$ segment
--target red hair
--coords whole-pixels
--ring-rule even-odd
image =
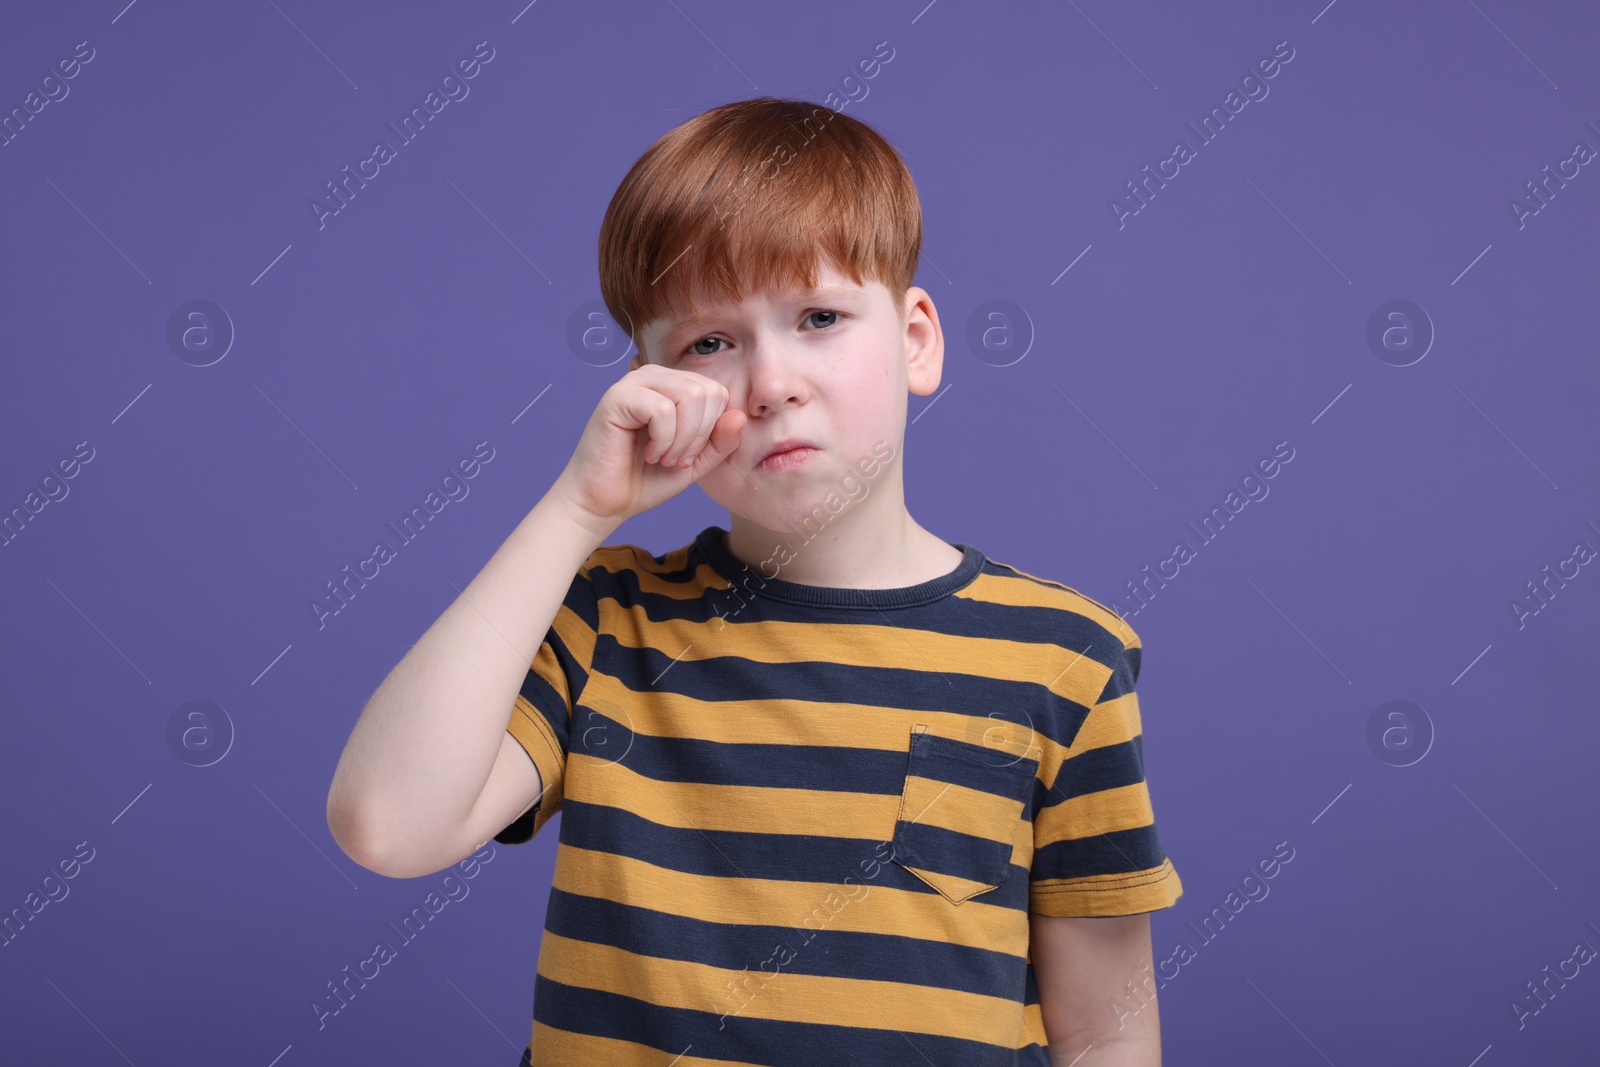
[[[642,328],[662,315],[701,312],[694,295],[719,303],[740,301],[753,292],[774,288],[815,288],[823,259],[859,284],[878,280],[898,298],[912,285],[923,239],[920,202],[908,169],[894,148],[868,124],[809,101],[763,97],[726,104],[700,114],[663,134],[637,159],[616,190],[603,217],[597,245],[601,295],[611,317],[638,342]],[[897,311],[904,322],[903,300],[896,299]]]

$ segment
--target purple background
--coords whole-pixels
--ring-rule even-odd
[[[346,860],[325,828],[325,793],[363,702],[560,472],[627,339],[574,348],[569,324],[598,294],[594,247],[603,207],[633,159],[671,125],[723,102],[763,94],[824,98],[882,40],[895,54],[845,107],[900,147],[920,188],[927,232],[921,272],[946,329],[945,392],[911,399],[906,496],[917,519],[942,536],[1131,610],[1125,586],[1187,539],[1198,554],[1130,620],[1147,649],[1140,689],[1153,805],[1186,894],[1152,919],[1157,962],[1182,939],[1195,951],[1159,993],[1167,1063],[1543,1065],[1594,1056],[1600,973],[1587,966],[1520,1029],[1511,1003],[1583,942],[1600,949],[1594,771],[1600,577],[1587,565],[1520,627],[1510,601],[1600,533],[1594,322],[1600,165],[1588,164],[1520,227],[1509,201],[1600,131],[1596,15],[1580,3],[1113,5],[704,2],[381,5],[113,3],[10,10],[0,20],[0,113],[9,113],[84,39],[95,56],[0,152],[5,268],[0,512],[10,513],[85,439],[94,456],[0,553],[5,612],[0,912],[10,912],[83,840],[95,856],[0,954],[0,1032],[10,1063],[512,1065],[524,1044],[557,828],[519,850],[502,846],[433,923],[319,1031],[310,1003],[443,879],[386,880]],[[495,57],[413,142],[320,228],[308,203],[485,39]],[[319,629],[309,604],[483,440],[495,458],[351,603]],[[613,539],[666,552],[728,515],[695,489],[624,525]],[[1421,360],[1368,345],[1368,317],[1394,298],[1420,304],[1437,335]],[[1283,40],[1295,55],[1210,145],[1189,130]],[[219,305],[235,336],[219,362],[168,343],[169,321],[194,299]],[[1191,530],[1281,440],[1295,455],[1210,544]],[[1107,202],[1182,137],[1197,156],[1120,229]],[[1193,929],[1282,841],[1295,858],[1209,942]],[[1022,309],[1004,326],[1032,343],[1023,359],[967,344],[969,324],[994,299]],[[199,699],[220,708],[184,748],[168,739],[177,709]],[[1392,699],[1420,708],[1377,744],[1368,729]]]

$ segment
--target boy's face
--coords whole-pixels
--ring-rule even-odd
[[[942,367],[943,339],[931,297],[918,286],[906,291],[904,325],[896,314],[899,298],[875,280],[859,286],[825,261],[814,293],[758,292],[736,305],[706,308],[701,319],[686,323],[688,312],[668,314],[644,327],[630,370],[647,362],[712,378],[729,390],[728,406],[747,412],[738,447],[697,482],[716,503],[770,531],[796,527],[830,491],[853,501],[863,494],[863,481],[900,483],[898,464],[885,473],[883,456],[899,457],[906,420],[907,392],[930,396],[938,387]],[[781,467],[760,463],[776,444],[787,439],[803,440],[818,449],[802,462]],[[872,478],[864,477],[862,463],[871,463]]]

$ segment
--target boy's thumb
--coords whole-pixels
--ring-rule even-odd
[[[727,409],[718,419],[708,440],[708,447],[702,450],[696,465],[696,477],[717,466],[736,450],[740,442],[742,430],[748,419],[747,413],[739,409]]]

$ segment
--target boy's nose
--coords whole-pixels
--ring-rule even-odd
[[[757,341],[748,352],[743,367],[746,393],[744,408],[751,417],[767,414],[791,403],[803,403],[807,393],[803,375],[795,363],[797,355],[778,342]]]

